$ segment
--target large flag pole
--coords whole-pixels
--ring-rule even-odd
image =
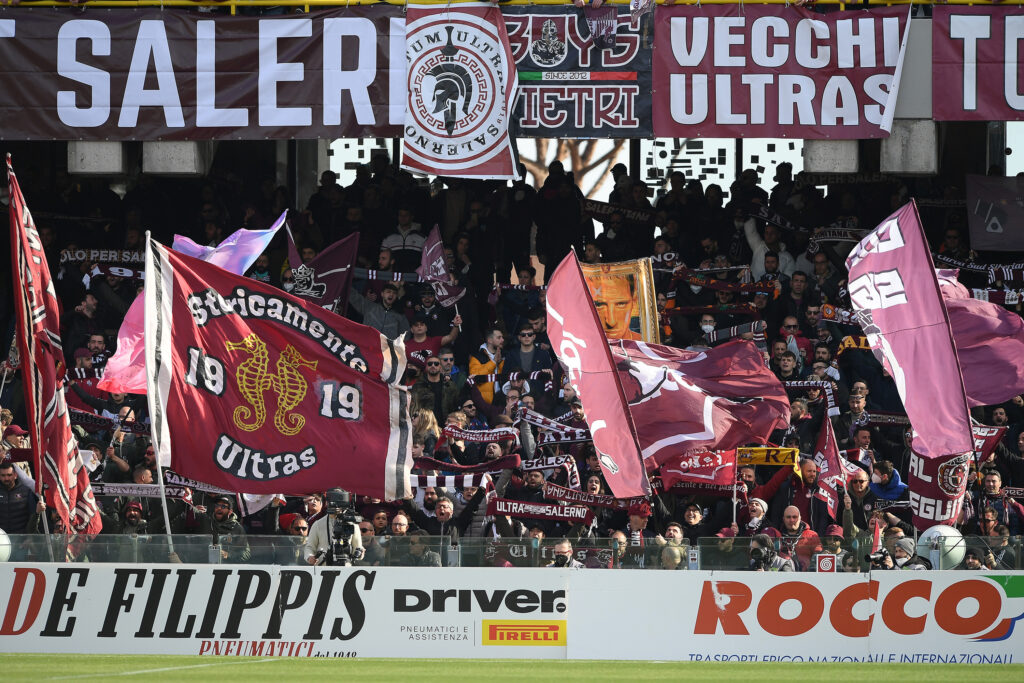
[[[159,314],[156,308],[164,283],[158,281],[161,271],[155,267],[155,259],[150,231],[145,231],[146,245],[145,266],[150,281],[145,289],[146,302],[145,345],[147,376],[152,382],[152,373],[158,366],[153,360],[161,352],[158,346],[159,340],[155,334],[151,335],[151,331],[156,327],[150,324],[150,317]],[[163,473],[163,464],[160,460],[161,449],[160,444],[164,436],[162,421],[154,420],[151,427],[151,437],[154,443],[154,450],[157,455],[157,477],[168,545],[168,555],[174,555],[174,548]],[[162,415],[162,410],[156,410],[154,404],[160,400],[160,395],[150,387],[146,394],[150,416]],[[168,291],[162,296],[170,296]],[[163,324],[169,324],[168,320]]]

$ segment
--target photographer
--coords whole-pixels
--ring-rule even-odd
[[[332,489],[327,492],[327,515],[316,520],[311,527],[306,540],[303,556],[307,564],[312,565],[325,564],[333,566],[350,566],[353,561],[362,560],[364,553],[361,531],[358,526],[361,519],[352,508],[350,495],[342,489]]]
[[[866,561],[871,562],[871,569],[932,570],[931,563],[926,559],[916,555],[916,542],[911,538],[900,538],[895,541],[894,548],[891,554],[884,548],[865,556]]]
[[[752,571],[769,571],[792,572],[796,571],[793,561],[788,558],[782,558],[776,553],[772,539],[766,534],[758,534],[752,537],[749,552],[750,563],[748,569]]]

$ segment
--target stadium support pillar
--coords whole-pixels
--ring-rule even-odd
[[[802,154],[804,159],[804,171],[816,173],[855,173],[860,171],[859,144],[857,140],[805,140]]]
[[[185,176],[205,176],[208,172],[213,160],[216,145],[216,141],[151,141],[143,143],[143,155],[142,169],[144,173],[158,175]]]
[[[903,174],[936,174],[938,170],[938,142],[937,127],[934,121],[929,119],[920,120],[895,120],[890,137],[881,140],[880,172],[884,173]]]
[[[68,173],[75,175],[120,175],[125,173],[127,165],[125,145],[120,142],[96,141],[70,141],[67,146],[67,159]]]

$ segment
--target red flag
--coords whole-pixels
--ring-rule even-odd
[[[818,468],[817,489],[814,496],[826,503],[829,514],[833,519],[838,520],[839,498],[838,490],[840,483],[844,490],[851,477],[862,470],[841,456],[837,445],[831,420],[824,415],[815,448],[814,460]]]
[[[547,296],[548,334],[557,356],[567,369],[569,380],[583,404],[604,475],[614,495],[620,498],[649,495],[651,491],[642,460],[636,429],[629,411],[615,364],[575,253],[570,253],[555,270],[550,279]]]
[[[392,500],[410,495],[408,477],[412,462],[408,391],[399,384],[407,363],[402,343],[269,285],[225,271],[150,241],[147,253],[146,358],[152,431],[161,463],[185,475],[229,490],[256,493],[302,494],[337,486],[356,493]]]
[[[665,489],[670,489],[678,495],[682,491],[689,493],[711,495],[732,495],[736,484],[736,450],[715,451],[701,450],[673,456],[662,464],[660,470],[661,479]]]
[[[764,364],[761,354],[752,341],[736,340],[702,351],[692,351],[628,340],[611,340],[610,347],[637,432],[647,468],[651,470],[677,454],[698,449],[730,449],[753,442],[766,443],[773,429],[788,427],[790,410],[788,395],[778,379]]]
[[[349,291],[353,277],[353,269],[358,250],[360,232],[353,233],[327,247],[307,264],[303,263],[296,248],[290,229],[288,229],[289,261],[296,282],[292,294],[310,301],[328,310],[344,315],[347,310]]]
[[[421,265],[416,271],[421,279],[429,282],[434,290],[437,301],[442,307],[450,307],[463,297],[465,293],[465,288],[451,284],[451,278],[446,264],[443,244],[440,237],[439,229],[436,224],[430,232],[425,241],[421,255]]]
[[[858,323],[863,327],[873,352],[893,378],[908,415],[918,435],[917,451],[928,458],[973,451],[968,404],[956,348],[929,250],[915,205],[912,201],[890,216],[856,246],[848,258],[849,280],[848,290]]]
[[[60,336],[59,309],[43,246],[23,196],[8,154],[7,165],[9,183],[12,261],[16,282],[17,337],[21,361],[25,401],[37,486],[42,486],[46,503],[57,515],[66,530],[74,530],[82,534],[97,534],[103,528],[87,476],[82,483],[75,479],[75,462],[78,457],[77,444],[71,430],[63,383],[64,370],[63,351]]]

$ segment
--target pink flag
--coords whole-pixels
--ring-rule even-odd
[[[569,380],[583,403],[603,473],[614,495],[620,498],[649,495],[651,490],[642,460],[635,426],[629,412],[614,361],[575,254],[571,252],[555,270],[550,280],[547,297],[548,333],[557,356],[567,369]]]
[[[146,386],[144,332],[145,294],[139,294],[129,308],[118,332],[117,348],[115,354],[107,361],[103,378],[96,384],[99,389],[115,393],[146,394]],[[175,250],[221,267],[237,274],[245,273],[267,247],[288,216],[285,211],[269,229],[260,231],[238,230],[220,243],[216,248],[198,245],[190,239],[179,235],[175,235],[174,246]]]
[[[788,427],[791,404],[778,378],[764,365],[761,354],[752,341],[734,340],[708,350],[693,351],[629,340],[611,340],[610,348],[618,369],[619,377],[639,438],[646,467],[650,471],[674,456],[698,449],[732,449],[752,442],[766,443],[773,429]]]
[[[939,269],[937,275],[953,332],[967,395],[970,405],[992,405],[1004,402],[1024,392],[1024,320],[1019,316],[995,304],[972,298],[967,289],[957,281],[957,271]]]
[[[929,250],[915,204],[911,202],[889,217],[854,248],[847,260],[850,299],[858,321],[865,333],[875,355],[893,377],[907,413],[916,432],[915,451],[928,458],[972,452],[973,444],[968,404],[956,348]]]
[[[429,282],[434,290],[437,301],[442,307],[450,307],[465,295],[465,288],[451,284],[451,277],[447,268],[446,264],[443,244],[440,237],[439,229],[436,224],[430,232],[425,241],[421,256],[421,265],[416,271],[421,279]]]

